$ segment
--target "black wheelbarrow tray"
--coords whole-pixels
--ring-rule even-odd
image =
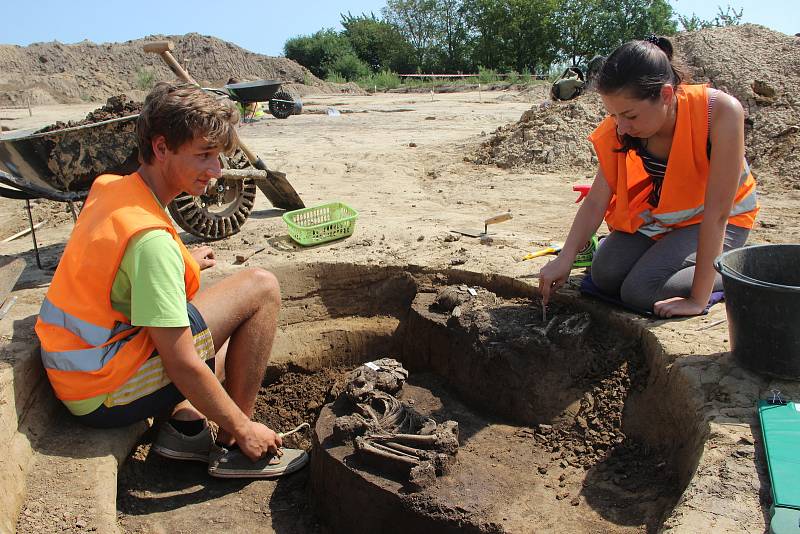
[[[224,85],[224,89],[231,98],[245,105],[258,102],[267,102],[270,113],[277,118],[285,119],[292,115],[298,115],[302,113],[302,102],[293,98],[288,92],[279,90],[282,82],[275,80],[256,80],[258,81],[244,82]]]

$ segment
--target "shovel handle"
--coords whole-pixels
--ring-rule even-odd
[[[170,41],[157,41],[144,44],[142,49],[147,53],[155,53],[159,54],[170,69],[179,78],[183,81],[195,85],[199,85],[174,57],[170,51],[174,48],[174,44]]]
[[[497,215],[489,218],[484,221],[486,225],[494,224],[503,222],[513,219],[511,213],[502,213],[504,214]]]

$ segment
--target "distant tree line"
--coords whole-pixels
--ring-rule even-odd
[[[285,42],[284,55],[305,66],[318,77],[357,80],[382,72],[401,73],[463,73],[489,69],[500,72],[529,73],[548,73],[554,66],[584,63],[595,55],[608,53],[621,43],[653,34],[670,35],[677,31],[679,21],[685,29],[696,29],[713,25],[738,24],[742,14],[730,8],[710,21],[692,17],[677,16],[667,0],[388,0],[380,16],[341,14],[342,30],[322,29],[311,35],[294,37]]]

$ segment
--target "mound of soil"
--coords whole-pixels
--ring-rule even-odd
[[[488,140],[481,144],[471,160],[479,164],[493,164],[503,168],[523,167],[542,173],[592,169],[597,161],[587,137],[606,115],[598,94],[590,93],[574,100],[562,102],[543,101],[524,113],[518,122],[499,127]]]
[[[142,47],[145,42],[170,39],[175,45],[173,55],[199,83],[205,86],[221,86],[231,77],[243,79],[276,79],[285,82],[289,91],[301,96],[312,90],[317,93],[364,92],[348,84],[342,87],[322,81],[294,61],[284,58],[257,54],[220,39],[195,33],[180,36],[156,35],[122,43],[110,43],[96,44],[88,41],[72,44],[54,42],[33,44],[27,47],[0,45],[0,105],[9,106],[26,105],[29,98],[32,104],[46,104],[104,100],[111,95],[146,90],[139,81],[151,74],[154,81],[175,79],[174,75],[157,54],[145,54]]]
[[[51,125],[46,126],[35,133],[42,133],[49,132],[77,126],[92,124],[103,121],[132,115],[140,113],[143,106],[143,102],[137,102],[130,99],[124,94],[111,97],[108,99],[105,105],[87,114],[85,119],[78,121],[67,121],[69,122],[58,121]]]
[[[746,112],[745,131],[746,155],[761,186],[766,186],[769,190],[800,189],[800,76],[800,39],[758,25],[746,24],[722,28],[711,28],[697,32],[678,34],[674,39],[675,48],[689,69],[695,82],[707,83],[736,97],[742,104]]]
[[[678,34],[673,38],[677,54],[687,66],[695,83],[707,83],[738,98],[746,111],[745,130],[746,156],[759,180],[762,190],[800,189],[800,66],[800,40],[758,25],[747,24]],[[569,102],[542,102],[524,113],[518,122],[498,128],[468,160],[481,164],[493,164],[503,168],[520,167],[537,172],[567,172],[577,170],[593,170],[596,162],[588,136],[606,114],[597,94],[589,93]]]

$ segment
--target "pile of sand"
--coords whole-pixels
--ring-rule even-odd
[[[746,111],[745,133],[746,155],[760,183],[771,190],[800,189],[800,53],[800,40],[758,25],[748,24],[723,28],[711,28],[696,32],[678,34],[673,40],[678,54],[689,68],[695,82],[705,83],[728,92],[740,100]],[[537,172],[568,172],[593,170],[596,162],[587,137],[606,114],[597,95],[590,93],[568,102],[541,102],[525,112],[519,121],[497,129],[488,140],[481,144],[471,159],[477,163],[493,164],[503,167],[521,167]]]
[[[113,95],[127,93],[137,100],[143,100],[141,81],[151,72],[154,80],[173,80],[175,77],[158,55],[145,53],[141,46],[146,42],[158,40],[171,40],[176,45],[172,53],[197,81],[205,86],[220,86],[232,77],[243,79],[275,79],[286,82],[286,89],[300,96],[310,93],[364,92],[351,84],[341,86],[324,82],[292,60],[253,53],[228,42],[216,38],[191,33],[183,36],[168,36],[158,35],[121,43],[96,44],[88,41],[68,45],[55,42],[33,44],[29,46],[0,45],[0,105],[13,106],[27,104],[29,98],[32,104],[66,103],[84,101],[103,101]]]
[[[472,160],[477,163],[494,164],[503,168],[525,167],[540,173],[555,172],[568,172],[572,170],[587,170],[593,168],[597,161],[587,137],[606,114],[598,94],[590,93],[577,99],[565,102],[542,101],[524,113],[518,122],[499,127],[479,148]]]
[[[800,79],[800,39],[780,33],[758,25],[747,24],[723,28],[712,28],[698,32],[679,34],[674,39],[675,46],[696,82],[706,82],[735,96],[742,104],[746,112],[745,133],[746,155],[760,184],[774,190],[793,188],[800,189]]]

